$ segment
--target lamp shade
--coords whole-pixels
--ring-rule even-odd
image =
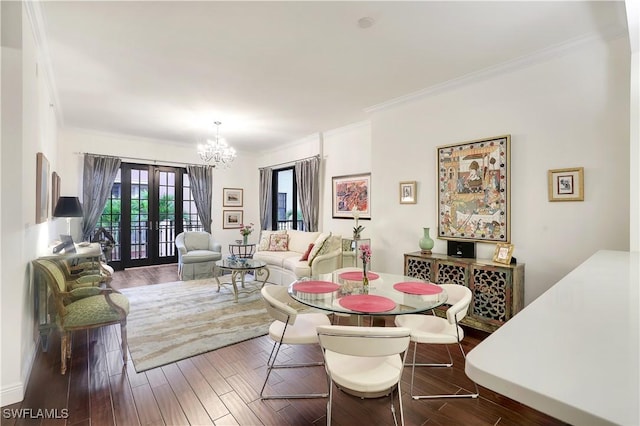
[[[78,197],[65,196],[61,196],[58,200],[53,214],[54,217],[83,217],[83,212],[82,207]]]

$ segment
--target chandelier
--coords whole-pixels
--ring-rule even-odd
[[[235,158],[236,156],[235,148],[229,147],[227,143],[219,138],[219,127],[222,123],[218,121],[213,123],[217,126],[215,142],[208,139],[206,144],[198,144],[198,153],[201,159],[207,163],[211,163],[212,167],[217,168],[228,168]]]

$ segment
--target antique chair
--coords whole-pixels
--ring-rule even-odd
[[[414,344],[414,348],[411,375],[411,395],[413,399],[454,398],[477,398],[479,394],[477,385],[474,381],[475,393],[463,394],[429,395],[414,395],[414,387],[415,367],[453,367],[453,360],[448,345],[457,344],[464,358],[467,358],[460,342],[464,337],[464,331],[458,324],[466,315],[472,299],[471,290],[465,286],[454,284],[442,284],[441,286],[448,296],[447,304],[451,305],[446,311],[446,319],[434,315],[414,314],[400,315],[395,318],[395,325],[399,327],[408,327],[411,331],[411,340]],[[449,356],[449,364],[416,364],[417,343],[437,344],[445,345]]]
[[[391,401],[391,410],[396,426],[397,421],[394,403],[393,389],[397,389],[400,411],[401,424],[404,425],[401,388],[400,384],[403,372],[404,362],[410,341],[410,329],[398,327],[368,327],[331,325],[317,327],[318,338],[323,351],[329,384],[329,399],[327,405],[327,425],[331,424],[332,399],[333,395],[333,384],[349,393],[362,396],[367,395],[380,396],[389,393]]]
[[[186,231],[177,235],[175,239],[175,244],[178,251],[178,275],[181,280],[192,280],[213,277],[215,261],[220,260],[222,256],[221,251],[221,245],[213,240],[213,236],[207,232],[193,231]]]
[[[99,261],[83,260],[76,262],[72,259],[68,259],[64,257],[52,257],[48,259],[57,264],[64,273],[67,284],[67,290],[71,290],[75,288],[83,287],[98,286],[104,283],[107,284],[111,282],[113,270],[110,266],[106,265]]]
[[[71,356],[71,336],[73,331],[90,329],[113,324],[120,324],[122,340],[122,351],[124,364],[127,362],[127,345],[126,322],[129,309],[129,302],[127,298],[115,290],[107,287],[81,287],[68,290],[64,273],[59,264],[50,260],[38,259],[33,261],[37,279],[45,280],[55,307],[56,324],[61,334],[61,374],[65,374],[67,369],[67,361]]]
[[[322,366],[324,362],[317,362],[297,364],[275,364],[282,344],[297,345],[313,345],[318,343],[316,327],[322,325],[329,325],[330,321],[326,314],[318,313],[300,313],[289,305],[294,301],[289,295],[285,286],[275,285],[266,285],[260,290],[266,305],[267,311],[276,320],[269,326],[269,336],[275,342],[267,362],[267,374],[260,393],[261,399],[315,398],[326,397],[328,393],[276,395],[264,395],[266,384],[273,369],[284,368],[298,368],[318,366]]]

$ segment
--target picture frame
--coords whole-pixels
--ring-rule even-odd
[[[367,220],[371,219],[371,173],[356,174],[339,176],[332,177],[332,217],[339,219],[353,219],[353,208],[356,207],[359,213],[359,219],[363,219]]]
[[[573,168],[553,169],[548,171],[548,193],[549,201],[584,201],[584,167],[575,167]]]
[[[223,210],[223,229],[239,229],[243,223],[243,210]]]
[[[514,244],[502,243],[498,243],[496,246],[493,257],[493,262],[505,264],[510,264],[514,248]]]
[[[438,214],[438,238],[452,240],[505,243],[510,242],[510,134],[437,147]]]
[[[243,188],[223,188],[223,207],[243,207]]]
[[[36,224],[42,223],[48,220],[49,206],[49,178],[50,174],[49,169],[49,163],[46,157],[42,152],[38,152],[36,156]]]
[[[56,171],[52,172],[51,187],[51,208],[52,218],[56,207],[58,200],[60,196],[60,192],[61,180],[59,176]]]
[[[405,181],[399,183],[399,200],[400,204],[417,204],[416,193],[416,189],[417,185],[416,181]]]

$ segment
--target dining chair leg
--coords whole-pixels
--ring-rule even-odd
[[[127,339],[126,322],[126,318],[121,324],[120,326],[121,330],[121,346],[122,352],[123,362],[126,366],[128,360],[127,349]]]

